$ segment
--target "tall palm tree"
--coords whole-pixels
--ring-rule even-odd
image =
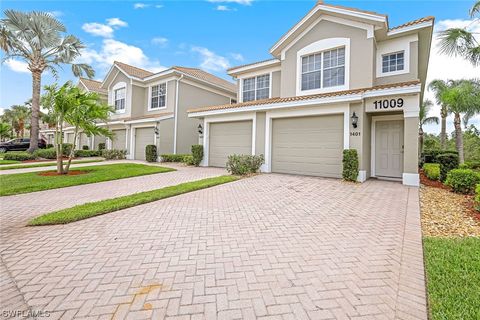
[[[74,76],[81,76],[85,75],[90,78],[94,76],[94,71],[88,64],[74,64],[75,59],[79,57],[81,49],[85,47],[79,39],[72,35],[65,35],[66,27],[50,13],[42,12],[22,12],[14,10],[6,10],[4,13],[6,17],[0,21],[0,48],[5,52],[4,59],[22,59],[28,63],[28,68],[32,75],[32,103],[31,126],[31,136],[29,152],[33,152],[38,147],[40,104],[41,78],[44,71],[48,70],[57,77],[57,68],[64,64],[71,65]]]
[[[448,87],[447,83],[443,80],[433,80],[429,85],[429,90],[433,91],[435,96],[436,101],[441,107],[440,113],[441,121],[441,126],[440,139],[441,149],[444,150],[446,149],[446,142],[447,138],[446,127],[446,121],[448,114],[448,109],[446,105],[441,101],[441,96]]]
[[[11,136],[11,127],[8,123],[4,122],[0,122],[0,141],[4,141],[6,138],[10,138]]]
[[[419,116],[419,145],[420,153],[419,151],[420,156],[423,151],[424,139],[424,133],[423,126],[427,124],[436,123],[438,125],[439,121],[438,117],[434,116],[428,116],[428,114],[430,110],[433,106],[433,102],[431,100],[427,99],[420,105]]]
[[[468,31],[468,28],[450,28],[439,33],[439,37],[440,42],[439,44],[441,52],[452,56],[462,56],[476,66],[480,65],[480,44],[476,39],[474,33]],[[475,20],[471,23],[479,23],[479,19],[475,19],[480,17],[480,0],[477,0],[470,10],[470,17]]]
[[[29,118],[31,114],[31,111],[29,107],[25,105],[12,105],[9,109],[5,110],[2,116],[2,121],[9,124],[12,131],[12,137],[14,131],[16,137],[24,137],[25,133],[25,129],[29,126]]]

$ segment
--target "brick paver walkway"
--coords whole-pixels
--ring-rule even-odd
[[[18,226],[35,210],[45,210],[44,206],[31,204],[40,201],[31,193],[30,199],[2,198],[2,221],[12,219],[16,222],[5,230],[6,236],[2,240],[2,258],[30,310],[50,311],[49,318],[128,319],[356,319],[426,319],[425,292],[417,189],[403,186],[397,183],[371,180],[363,184],[350,184],[331,179],[267,174],[151,203],[67,225],[29,228]]]

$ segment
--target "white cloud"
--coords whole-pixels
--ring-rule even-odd
[[[216,54],[208,49],[203,47],[192,47],[192,51],[200,55],[201,61],[200,67],[208,71],[213,71],[217,72],[224,71],[230,67],[230,63],[227,58]]]
[[[158,46],[163,47],[167,46],[168,42],[168,39],[164,37],[156,37],[151,40],[152,44],[154,44]]]
[[[81,62],[89,64],[93,64],[104,71],[108,70],[115,60],[138,67],[146,69],[153,72],[157,72],[165,69],[165,67],[161,66],[158,60],[152,60],[148,57],[146,55],[141,48],[112,39],[103,39],[101,50],[96,50],[88,48],[83,50],[81,57],[76,61],[77,63]]]
[[[135,3],[134,5],[134,9],[143,9],[149,7],[149,5],[144,3]]]
[[[230,54],[233,59],[237,61],[244,61],[244,58],[242,54],[238,53],[232,53]]]
[[[253,1],[254,0],[207,0],[208,2],[215,3],[234,3],[244,5],[251,5]]]
[[[225,5],[218,5],[216,8],[217,11],[236,11],[236,9],[232,9],[229,7]]]
[[[22,73],[30,73],[30,71],[28,69],[28,65],[26,62],[13,59],[7,59],[4,63],[8,68],[15,72]]]
[[[437,79],[447,80],[452,79],[467,79],[480,77],[480,67],[473,67],[473,65],[461,57],[453,57],[439,53],[439,42],[437,38],[437,32],[450,28],[467,28],[476,35],[477,40],[480,41],[480,23],[469,20],[458,20],[442,20],[436,23],[432,43],[427,79],[427,86],[432,80]],[[427,125],[425,131],[432,133],[440,133],[440,125]],[[453,121],[451,115],[447,120],[447,132],[453,132]],[[435,105],[430,114],[433,116],[440,116],[440,106]],[[425,90],[425,97],[435,102],[435,100],[433,92]],[[480,128],[480,114],[468,122],[473,123]]]
[[[126,27],[128,26],[128,23],[118,18],[110,18],[106,20],[108,25],[115,28]]]
[[[93,22],[91,23],[86,23],[82,25],[82,29],[86,32],[91,34],[95,36],[106,37],[104,38],[109,38],[113,37],[113,33],[114,31],[112,27],[104,24]]]

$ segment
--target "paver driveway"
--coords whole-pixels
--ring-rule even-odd
[[[49,318],[134,319],[161,319],[167,317],[179,319],[327,319],[331,318],[400,319],[426,319],[425,292],[417,189],[405,187],[397,183],[371,180],[363,184],[350,184],[335,180],[307,177],[268,174],[262,175],[93,218],[68,225],[14,229],[6,236],[2,258],[30,309],[52,312]]]

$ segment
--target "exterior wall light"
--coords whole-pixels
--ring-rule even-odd
[[[198,128],[198,132],[201,136],[203,133],[203,128],[201,124],[199,124],[197,130]]]
[[[156,126],[154,129],[154,132],[157,137],[158,135],[159,137],[159,130]]]
[[[352,124],[353,128],[357,128],[358,124],[357,126],[358,122],[358,117],[354,111],[351,117],[352,121]]]

